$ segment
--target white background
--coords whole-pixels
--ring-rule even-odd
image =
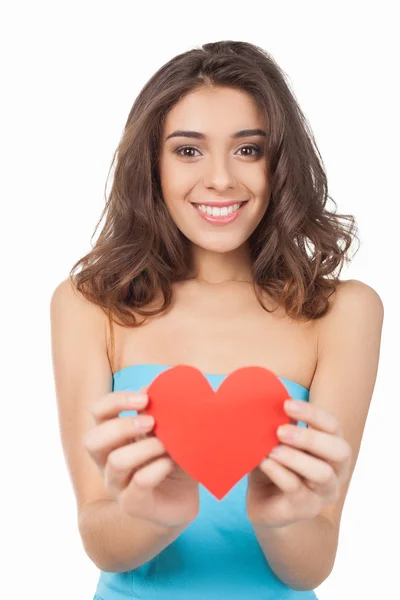
[[[297,98],[310,123],[327,169],[330,194],[338,204],[338,212],[356,215],[362,244],[351,265],[342,271],[341,279],[358,279],[375,288],[384,302],[385,314],[379,372],[357,464],[343,513],[335,570],[317,590],[319,600],[347,600],[395,598],[398,588],[399,497],[398,493],[399,453],[399,302],[398,297],[399,157],[399,39],[395,16],[396,2],[238,2],[188,2],[146,3],[114,2],[11,2],[1,10],[2,93],[0,97],[2,188],[1,282],[2,288],[2,393],[1,480],[3,558],[0,595],[8,599],[39,598],[43,600],[92,600],[99,572],[83,550],[76,523],[75,501],[61,446],[51,363],[49,305],[52,290],[67,277],[72,264],[90,249],[90,239],[104,204],[104,189],[111,160],[133,101],[141,88],[160,66],[176,54],[207,42],[228,39],[253,42],[269,51],[287,74]]]

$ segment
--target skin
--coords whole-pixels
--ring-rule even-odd
[[[164,201],[176,225],[192,243],[196,274],[198,278],[214,283],[230,280],[250,280],[251,267],[246,242],[266,212],[270,199],[270,189],[264,152],[265,138],[261,136],[250,136],[231,140],[230,135],[239,130],[259,128],[266,131],[265,124],[257,108],[247,94],[240,91],[228,89],[207,90],[203,89],[189,94],[170,110],[167,116],[159,164],[161,185]],[[212,225],[197,215],[191,203],[201,204],[203,200],[221,202],[229,200],[241,201],[249,200],[241,217],[228,226]],[[207,136],[206,140],[182,137],[165,138],[178,129],[202,132]],[[191,146],[192,150],[181,150],[179,155],[175,151],[184,146]],[[262,155],[248,146],[258,147]]]
[[[259,466],[249,474],[249,483],[247,499],[247,508],[250,520],[255,524],[271,527],[283,527],[304,520],[308,520],[318,516],[325,507],[334,504],[339,498],[342,485],[347,480],[350,473],[352,449],[349,443],[343,439],[343,432],[337,418],[329,412],[315,405],[298,400],[285,401],[285,411],[291,417],[307,423],[309,428],[301,428],[293,424],[279,427],[277,433],[281,442]]]
[[[247,514],[270,567],[281,580],[295,590],[312,590],[329,576],[336,557],[341,513],[359,449],[376,376],[383,316],[382,301],[372,288],[355,280],[342,282],[330,302],[330,311],[316,323],[300,324],[288,318],[281,306],[273,315],[263,311],[254,297],[247,241],[269,207],[270,193],[267,156],[254,157],[246,146],[263,144],[264,137],[232,140],[231,135],[241,129],[268,128],[250,97],[239,90],[225,89],[199,89],[185,97],[168,113],[163,134],[159,164],[164,201],[176,225],[191,242],[194,269],[189,280],[175,284],[173,309],[132,332],[117,327],[118,368],[139,363],[174,365],[185,359],[206,373],[228,374],[243,364],[259,364],[302,384],[310,393],[310,402],[293,401],[299,412],[284,404],[292,423],[278,430],[278,452],[265,457],[249,475],[246,499]],[[106,486],[102,493],[116,499],[119,523],[124,510],[130,517],[124,521],[117,547],[122,549],[110,569],[125,570],[152,558],[171,543],[196,516],[199,508],[198,484],[173,462],[150,425],[140,429],[139,393],[121,391],[108,394],[95,402],[92,412],[97,424],[88,434],[85,446],[103,475]],[[250,200],[236,221],[224,226],[208,223],[198,215],[191,202],[228,199]],[[105,520],[109,513],[93,512],[90,506],[81,511],[81,523],[86,523],[87,538],[96,528],[96,518]],[[166,138],[177,129],[204,132],[206,139]],[[138,417],[119,418],[119,411],[139,408]],[[186,157],[175,152],[184,145],[193,146]],[[297,432],[297,438],[284,437],[284,431]],[[295,426],[297,420],[308,424],[307,428]],[[148,396],[140,406],[145,412]],[[132,546],[134,535],[139,542]]]
[[[258,108],[250,96],[239,90],[224,88],[204,88],[190,93],[171,109],[166,120],[159,164],[163,197],[170,214],[177,226],[192,243],[195,279],[222,286],[229,281],[251,281],[251,269],[247,241],[267,210],[271,195],[268,174],[268,162],[264,152],[265,139],[261,136],[232,139],[231,134],[243,129],[266,129],[266,125]],[[349,474],[351,458],[351,445],[344,440],[341,425],[333,414],[315,405],[301,401],[294,401],[297,412],[285,405],[286,413],[293,418],[308,423],[308,428],[300,428],[293,424],[285,426],[277,432],[282,444],[249,475],[247,499],[247,509],[250,521],[270,527],[282,527],[300,520],[311,519],[319,514],[324,507],[333,503],[338,499],[341,486]],[[232,223],[225,226],[210,224],[197,215],[191,203],[199,204],[203,201],[233,200],[249,200],[241,216]],[[193,130],[205,134],[206,139],[179,137],[166,138],[176,130]],[[243,148],[255,145],[260,148],[262,154]],[[151,479],[151,464],[146,472]],[[183,150],[181,146],[190,146],[191,150]]]

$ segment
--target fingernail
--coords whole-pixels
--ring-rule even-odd
[[[286,400],[284,404],[285,408],[289,409],[294,412],[300,411],[302,407],[299,401],[293,400]]]
[[[154,425],[155,421],[154,417],[150,415],[142,415],[138,420],[138,421],[141,427],[144,428],[152,427]]]
[[[278,435],[286,440],[294,440],[298,438],[300,432],[294,427],[280,426],[277,431]]]
[[[141,406],[144,406],[147,402],[147,396],[144,392],[139,392],[129,397],[129,403],[134,405],[137,404]]]
[[[270,455],[276,455],[280,454],[282,450],[282,446],[278,445],[279,446],[276,446],[271,450]]]

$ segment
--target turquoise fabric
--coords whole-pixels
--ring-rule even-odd
[[[146,600],[309,600],[317,598],[314,591],[295,591],[282,582],[271,569],[260,547],[246,512],[245,501],[247,481],[246,475],[228,492],[222,500],[218,500],[200,483],[200,510],[197,518],[179,537],[153,559],[136,569],[122,573],[100,572],[95,598],[102,600],[126,600],[130,598]],[[113,391],[125,390],[138,391],[144,386],[148,386],[157,375],[170,367],[152,364],[138,364],[122,369],[113,375]],[[280,377],[291,398],[309,401],[309,391],[298,383]],[[225,375],[205,374],[214,391],[222,382]],[[119,416],[134,416],[137,411],[122,411]],[[298,426],[308,426],[299,421]]]

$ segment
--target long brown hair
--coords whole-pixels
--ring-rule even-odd
[[[354,216],[330,212],[325,206],[328,198],[335,202],[327,193],[327,179],[323,162],[309,125],[286,81],[284,72],[265,50],[250,43],[237,41],[221,41],[206,44],[176,56],[160,68],[145,85],[135,100],[130,112],[119,144],[115,152],[110,169],[116,164],[112,186],[94,233],[106,214],[105,224],[94,247],[71,268],[69,279],[86,298],[100,306],[108,316],[111,334],[111,355],[114,351],[113,320],[124,326],[138,327],[147,317],[161,313],[170,306],[172,298],[172,283],[186,279],[191,266],[190,242],[179,230],[170,216],[162,197],[158,167],[158,157],[165,118],[170,109],[189,92],[202,87],[225,86],[242,90],[250,94],[266,119],[268,126],[265,154],[269,157],[271,197],[266,214],[248,240],[252,263],[252,280],[257,298],[263,308],[262,292],[285,307],[286,313],[296,320],[318,319],[328,311],[328,298],[336,289],[344,261],[349,262],[348,251],[355,237],[359,241]],[[158,308],[146,308],[161,291],[163,302]]]

